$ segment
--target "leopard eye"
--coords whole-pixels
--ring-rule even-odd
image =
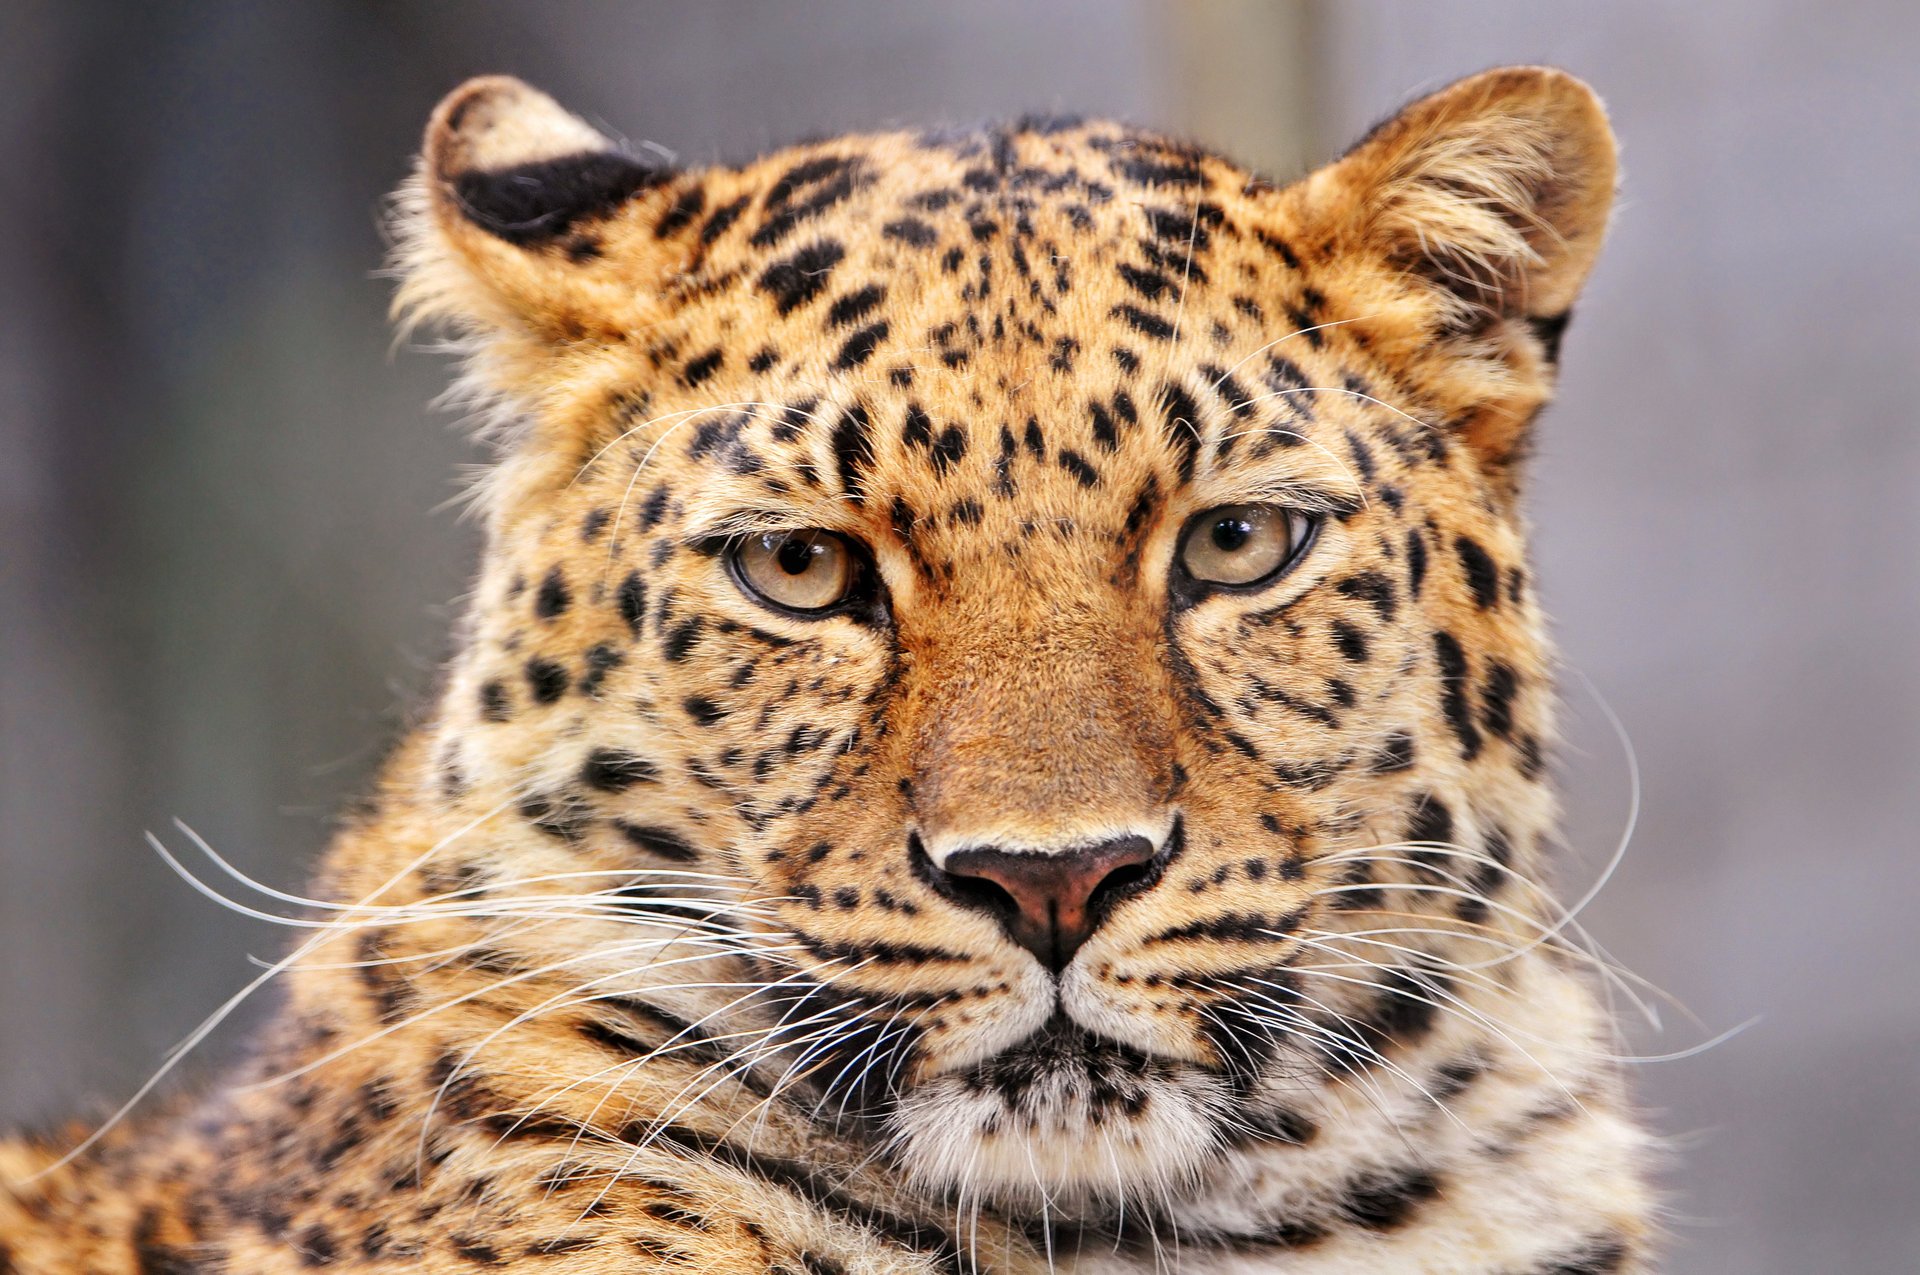
[[[774,606],[798,612],[823,612],[845,600],[855,584],[857,571],[854,553],[844,538],[818,529],[787,532],[756,533],[739,542],[732,555],[736,578],[751,595]]]
[[[1181,538],[1179,563],[1193,579],[1210,584],[1238,587],[1260,583],[1280,572],[1296,558],[1312,531],[1312,520],[1300,512],[1273,505],[1246,504],[1217,507],[1195,518]]]

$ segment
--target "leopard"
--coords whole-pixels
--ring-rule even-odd
[[[392,215],[396,319],[457,355],[456,394],[492,450],[471,490],[485,545],[442,678],[299,894],[255,882],[211,855],[199,870],[296,934],[257,981],[275,1005],[231,1061],[127,1115],[0,1143],[0,1271],[162,1275],[304,1272],[765,1272],[786,1275],[1608,1274],[1652,1271],[1663,1243],[1656,1140],[1624,1081],[1607,974],[1555,892],[1554,660],[1530,562],[1524,476],[1573,305],[1598,255],[1618,182],[1615,138],[1595,91],[1563,70],[1518,65],[1479,73],[1411,103],[1326,166],[1282,184],[1187,141],[1103,120],[1031,116],[1006,125],[841,136],[705,167],[624,145],[513,77],[472,79],[440,103]]]

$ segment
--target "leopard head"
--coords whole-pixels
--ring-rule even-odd
[[[496,883],[589,874],[674,896],[641,916],[728,967],[698,991],[610,921],[514,933],[541,958],[626,982],[716,1038],[755,1041],[751,1059],[837,1127],[860,1127],[915,1180],[996,1200],[1108,1200],[1165,1189],[1248,1137],[1305,1138],[1313,1097],[1423,1044],[1469,969],[1536,941],[1550,907],[1530,879],[1553,808],[1542,782],[1549,670],[1517,502],[1531,422],[1550,392],[1561,330],[1599,246],[1614,183],[1613,142],[1595,96],[1564,73],[1521,68],[1487,72],[1411,105],[1325,169],[1279,187],[1201,149],[1109,123],[1037,119],[983,131],[842,137],[736,166],[683,171],[623,149],[528,86],[498,77],[464,85],[434,115],[419,173],[400,198],[401,312],[455,332],[500,453],[476,488],[489,536],[466,637],[432,730],[441,803],[490,830],[465,867]]]

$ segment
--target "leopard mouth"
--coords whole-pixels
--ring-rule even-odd
[[[971,1092],[995,1094],[1011,1108],[1018,1108],[1034,1090],[1066,1083],[1084,1086],[1090,1106],[1096,1109],[1137,1106],[1142,1099],[1142,1082],[1164,1061],[1087,1029],[1057,1008],[1051,1017],[1039,1028],[1018,1043],[957,1074]]]
[[[1087,1029],[1058,1008],[1044,1024],[1017,1043],[971,1066],[932,1077],[901,1094],[888,1122],[902,1167],[920,1181],[936,1188],[961,1185],[1010,1205],[1044,1198],[1059,1204],[1150,1194],[1188,1178],[1218,1152],[1220,1125],[1232,1101],[1229,1086],[1218,1076],[1190,1062],[1155,1056]]]

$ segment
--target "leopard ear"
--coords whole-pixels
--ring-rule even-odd
[[[598,328],[629,323],[651,289],[634,277],[651,263],[624,250],[633,239],[638,207],[675,175],[665,164],[631,155],[544,94],[511,77],[491,76],[467,81],[441,102],[429,121],[418,169],[397,200],[396,257],[401,283],[394,307],[406,323],[443,322],[470,332],[564,341]]]
[[[1359,319],[1388,356],[1422,369],[1423,386],[1495,475],[1507,479],[1532,417],[1550,393],[1560,334],[1600,248],[1615,188],[1617,151],[1602,105],[1584,82],[1552,68],[1513,66],[1472,76],[1415,103],[1374,130],[1347,154],[1294,188],[1313,243],[1326,245],[1333,260],[1347,263]]]

